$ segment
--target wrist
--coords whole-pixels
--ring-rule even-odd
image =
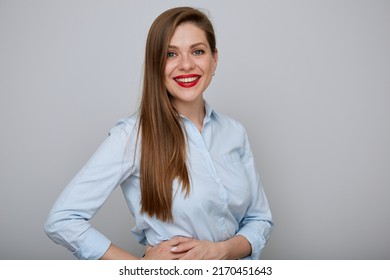
[[[231,254],[231,250],[232,250],[230,242],[226,241],[216,242],[217,248],[218,259],[222,260],[226,260],[230,259]]]
[[[220,242],[218,242],[219,244],[218,252],[220,259],[230,260],[236,259],[240,259],[247,256],[251,254],[251,246],[247,239],[243,236],[238,235],[236,236],[231,238],[227,240]]]

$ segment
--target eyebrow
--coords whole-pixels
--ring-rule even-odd
[[[208,46],[204,43],[202,42],[198,42],[200,43],[197,43],[190,45],[190,49],[195,48],[199,46],[203,46],[206,47]],[[179,47],[173,45],[169,45],[168,48],[171,49],[179,49]]]

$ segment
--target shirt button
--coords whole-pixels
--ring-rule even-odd
[[[221,183],[223,181],[219,178],[217,178],[216,181],[217,183]]]

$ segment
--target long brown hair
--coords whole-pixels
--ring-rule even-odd
[[[177,26],[185,22],[191,22],[204,31],[212,52],[216,51],[216,43],[214,31],[211,23],[205,14],[196,9],[188,7],[180,7],[167,10],[155,19],[149,31],[146,44],[144,76],[142,98],[140,106],[140,115],[139,134],[141,138],[141,153],[140,174],[141,196],[141,212],[157,218],[163,221],[173,221],[172,210],[172,185],[175,178],[181,186],[187,197],[190,190],[189,173],[186,164],[186,140],[180,117],[170,102],[170,97],[164,83],[164,73],[169,43]]]

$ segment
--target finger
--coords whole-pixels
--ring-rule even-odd
[[[162,251],[160,250],[151,250],[145,255],[144,259],[159,260],[176,260],[184,256],[185,253],[182,253],[176,254],[167,250]]]
[[[145,251],[146,252],[147,252],[152,248],[154,247],[148,244],[147,246],[146,244]]]
[[[177,253],[181,253],[186,252],[192,249],[196,246],[197,242],[193,240],[185,242],[184,242],[177,245],[171,248],[171,251]]]
[[[173,246],[177,246],[179,244],[187,242],[194,240],[194,239],[190,237],[176,236],[174,237],[168,241],[166,241],[170,244],[169,245]]]
[[[181,257],[177,259],[180,260],[191,260],[200,259],[198,258],[194,255],[192,251],[188,252],[184,254],[181,254]]]

